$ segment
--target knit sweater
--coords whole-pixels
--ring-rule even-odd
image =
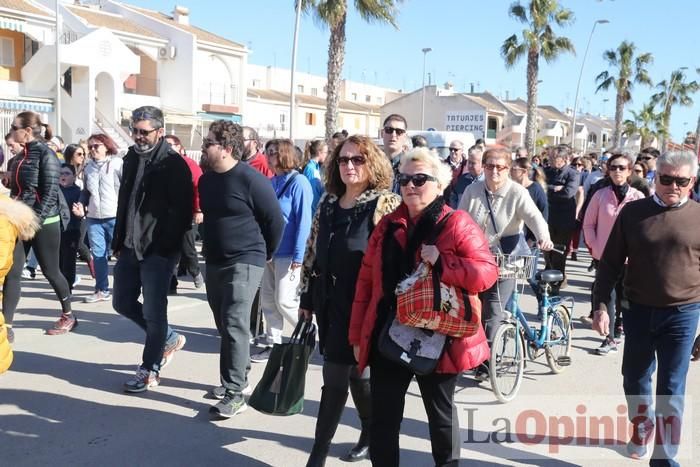
[[[610,234],[598,267],[594,290],[594,304],[599,310],[601,305],[609,302],[611,293],[621,274],[624,264],[628,262],[627,272],[624,281],[625,294],[631,302],[652,307],[665,307],[700,302],[700,212],[700,204],[689,201],[678,207],[661,207],[651,197],[628,203],[621,211]]]
[[[488,193],[485,181],[477,181],[468,186],[463,195],[458,208],[467,211],[484,232],[489,240],[490,246],[496,246],[500,238],[519,234],[523,229],[523,223],[533,232],[538,240],[550,239],[547,223],[532,199],[527,189],[511,180],[507,180],[504,186],[494,193]],[[497,229],[495,229],[489,213],[489,202],[493,211]],[[490,198],[487,203],[487,194]]]

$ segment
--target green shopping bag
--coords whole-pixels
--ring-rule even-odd
[[[303,409],[305,382],[305,376],[309,360],[315,346],[316,336],[316,327],[312,321],[300,320],[297,325],[289,342],[281,344],[274,344],[261,379],[256,386],[247,404],[261,412],[274,415],[292,415],[300,413]]]

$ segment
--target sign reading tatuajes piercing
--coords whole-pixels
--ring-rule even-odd
[[[471,132],[476,139],[484,138],[486,115],[484,111],[474,110],[467,110],[465,111],[449,111],[445,113],[445,130],[450,131]]]

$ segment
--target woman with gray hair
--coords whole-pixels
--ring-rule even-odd
[[[512,163],[510,152],[504,149],[488,149],[483,155],[484,180],[473,182],[464,192],[458,209],[466,211],[482,229],[489,241],[489,246],[493,250],[508,254],[514,251],[523,236],[523,225],[527,226],[534,234],[540,248],[546,251],[552,248],[547,222],[534,202],[526,188],[510,179],[509,173]],[[509,315],[503,310],[515,287],[515,279],[501,279],[488,290],[482,293],[480,297],[483,305],[482,318],[490,344],[501,322]],[[489,370],[483,364],[477,371],[476,376],[477,380],[486,380]]]
[[[643,193],[629,185],[629,181],[634,163],[634,159],[631,155],[620,153],[614,153],[607,162],[608,177],[610,184],[594,193],[586,209],[583,224],[584,238],[593,258],[593,264],[596,269],[611,231],[619,213],[623,206],[632,201],[644,198]],[[622,323],[620,307],[620,302],[622,298],[622,280],[619,280],[616,286],[613,296],[607,306],[610,317],[610,327],[609,334],[605,336],[601,345],[596,351],[600,355],[605,355],[611,352],[617,352],[617,341],[622,335]]]
[[[480,364],[488,358],[488,348],[483,331],[471,337],[449,339],[433,372],[416,376],[411,369],[396,362],[382,352],[381,337],[393,323],[397,305],[396,286],[422,262],[434,265],[439,261],[442,269],[441,282],[461,288],[470,293],[478,293],[489,288],[497,278],[497,267],[488,249],[486,238],[470,216],[461,211],[454,211],[445,204],[442,194],[452,179],[449,168],[426,148],[418,148],[401,156],[398,174],[402,203],[394,212],[383,217],[371,235],[358,277],[352,309],[348,339],[353,349],[359,372],[370,366],[372,413],[370,436],[370,457],[374,466],[390,467],[399,466],[399,433],[404,410],[406,392],[412,379],[416,377],[427,414],[433,455],[435,465],[457,465],[460,457],[459,423],[454,394],[458,374]]]

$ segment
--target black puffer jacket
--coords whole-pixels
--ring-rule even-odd
[[[45,143],[37,140],[25,144],[13,174],[13,179],[11,183],[11,197],[23,202],[33,209],[39,218],[40,225],[48,218],[59,215],[60,211],[59,192],[60,162],[55,154]]]

